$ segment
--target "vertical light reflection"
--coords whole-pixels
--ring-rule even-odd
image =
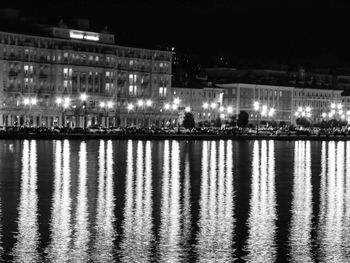
[[[55,141],[55,164],[54,184],[53,203],[50,226],[50,243],[47,249],[47,254],[50,262],[67,262],[71,260],[71,241],[72,237],[71,216],[70,178],[71,174],[70,169],[70,147],[68,139],[63,141],[63,151],[62,148],[62,141]]]
[[[327,170],[325,165],[321,166],[323,170],[321,174],[324,178],[321,178],[320,201],[319,234],[320,250],[320,260],[323,262],[347,262],[349,259],[349,245],[345,242],[349,239],[344,235],[346,215],[349,211],[346,211],[346,204],[349,200],[346,199],[346,180],[348,180],[345,171],[345,162],[344,158],[345,154],[344,148],[345,146],[344,142],[329,142],[328,146],[327,159],[328,165]]]
[[[18,228],[18,232],[16,236],[16,242],[13,249],[14,262],[37,262],[41,260],[37,250],[39,241],[38,224],[38,214],[37,175],[37,164],[36,141],[31,141],[29,146],[28,140],[25,140],[23,144],[22,159],[21,186],[19,209]]]
[[[125,206],[123,228],[123,237],[121,247],[121,262],[146,262],[150,260],[151,252],[151,246],[153,241],[152,226],[152,169],[151,144],[148,140],[144,151],[143,141],[138,141],[137,145],[136,168],[136,173],[134,170],[132,147],[132,143],[130,140],[128,143],[126,185]]]
[[[346,147],[345,151],[346,155],[345,160],[345,167],[344,176],[345,174],[344,187],[345,192],[344,195],[344,215],[343,236],[343,247],[345,251],[350,252],[350,175],[350,141],[346,141]]]
[[[274,141],[269,141],[268,146],[266,141],[261,141],[261,150],[258,141],[254,141],[254,145],[252,167],[252,189],[250,201],[250,209],[248,221],[248,232],[249,234],[247,242],[247,262],[274,262],[276,257],[276,250],[275,237],[276,229],[275,222],[276,218],[275,177],[275,172]]]
[[[96,225],[96,232],[94,249],[94,262],[113,262],[113,256],[115,233],[114,225],[113,224],[115,220],[114,213],[114,204],[113,181],[113,150],[112,141],[107,141],[107,147],[104,140],[101,139],[99,149],[99,163],[98,186]]]
[[[290,239],[291,258],[293,262],[313,262],[313,259],[311,255],[311,243],[312,197],[311,172],[311,156],[310,141],[298,141],[295,143],[294,158],[294,182],[293,191],[292,214],[290,234],[289,241]]]
[[[90,235],[88,228],[89,228],[88,217],[88,211],[87,188],[87,160],[86,143],[82,141],[80,145],[79,156],[79,166],[78,189],[77,202],[75,220],[74,228],[73,247],[72,252],[73,250],[72,260],[78,262],[86,262],[88,259],[88,246]]]
[[[183,198],[183,209],[182,213],[183,217],[182,221],[183,221],[182,231],[183,241],[183,247],[188,250],[190,249],[191,227],[191,194],[190,173],[190,164],[189,155],[190,154],[186,153],[185,162],[184,177]],[[184,257],[186,257],[185,254]]]
[[[231,262],[233,259],[233,230],[234,226],[233,203],[233,198],[234,192],[233,185],[232,142],[228,141],[226,147],[224,141],[217,142],[212,140],[210,147],[208,142],[203,142],[202,163],[201,194],[200,197],[199,230],[197,238],[197,253],[199,262],[214,261],[219,254],[221,262]]]
[[[182,256],[183,256],[180,245],[181,239],[181,217],[180,194],[180,154],[179,143],[173,140],[171,150],[169,148],[169,142],[166,140],[164,147],[164,165],[162,185],[161,215],[160,236],[160,261],[165,262],[176,262],[180,261]],[[171,170],[170,177],[169,176],[169,170]],[[171,157],[168,155],[171,151]]]

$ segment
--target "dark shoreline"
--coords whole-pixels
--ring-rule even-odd
[[[318,136],[296,135],[292,135],[288,136],[284,135],[276,136],[278,135],[219,135],[197,134],[169,134],[171,135],[163,134],[0,134],[0,140],[9,140],[18,139],[22,140],[26,139],[49,140],[61,140],[65,139],[78,140],[94,140],[98,139],[115,140],[127,140],[131,139],[136,140],[273,140],[294,141],[299,140],[322,141],[346,141],[350,140],[350,136]]]

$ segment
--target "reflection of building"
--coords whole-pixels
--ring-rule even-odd
[[[114,36],[106,31],[100,32],[91,32],[88,20],[79,20],[77,29],[70,29],[62,22],[56,27],[49,27],[39,26],[35,27],[35,34],[13,33],[19,30],[9,30],[12,32],[0,32],[0,125],[43,125],[47,126],[65,124],[72,126],[83,126],[85,114],[87,118],[87,124],[97,124],[110,125],[135,123],[145,117],[144,110],[135,106],[129,113],[126,106],[131,103],[135,104],[139,99],[151,99],[153,103],[146,110],[149,122],[156,122],[163,118],[164,113],[159,110],[167,99],[171,98],[171,68],[172,52],[125,47],[114,44]],[[87,94],[86,103],[80,100],[80,93]],[[20,31],[26,31],[26,25],[20,25]],[[104,106],[108,102],[112,102],[108,108]],[[86,105],[86,111],[82,108]]]

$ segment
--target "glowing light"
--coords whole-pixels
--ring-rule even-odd
[[[29,98],[25,98],[23,102],[25,104],[23,105],[28,105],[30,102]]]
[[[298,112],[301,112],[303,110],[302,107],[298,107]]]
[[[71,98],[67,97],[64,99],[63,106],[64,108],[68,108],[70,105],[70,99]]]
[[[180,99],[179,98],[175,98],[174,100],[174,104],[178,105],[179,103],[180,105]]]
[[[99,34],[90,32],[79,31],[75,30],[70,30],[70,38],[77,39],[82,39],[94,41],[99,41]]]
[[[224,107],[222,106],[220,106],[219,111],[222,112],[224,111]]]
[[[323,119],[324,118],[328,115],[324,112],[322,114]]]
[[[222,113],[220,116],[220,118],[224,119],[225,118],[225,114]]]
[[[338,109],[341,109],[342,108],[342,104],[340,102],[337,106]]]
[[[217,105],[216,104],[214,101],[212,104],[211,102],[211,108],[214,109],[215,109]]]
[[[177,104],[173,104],[172,107],[173,110],[177,110],[178,106]]]
[[[340,116],[342,117],[340,118],[345,119],[345,115],[344,114]]]
[[[254,108],[257,112],[258,111],[260,107],[260,103],[257,101],[255,101],[254,104]]]
[[[332,113],[331,111],[328,115],[330,118],[334,115]]]
[[[230,106],[228,106],[227,109],[227,113],[231,114],[233,112],[233,108]]]
[[[206,109],[210,106],[209,105],[208,103],[204,103],[203,106],[204,109]]]
[[[339,114],[342,115],[343,113],[343,111],[341,110],[339,110]]]
[[[336,104],[334,103],[333,104],[332,102],[331,107],[333,110],[336,106]]]
[[[56,102],[58,105],[62,103],[62,99],[63,98],[59,97],[57,99],[56,97]]]
[[[108,101],[107,103],[107,107],[110,108],[114,107],[113,106],[113,102],[112,101]]]
[[[301,115],[297,112],[296,111],[294,115],[297,117],[299,117]]]
[[[140,107],[142,107],[144,103],[143,100],[138,100],[137,105]]]
[[[130,103],[130,104],[127,105],[127,107],[128,111],[129,111],[133,110],[134,106],[134,105]]]
[[[311,113],[307,112],[309,113],[306,113],[306,115],[309,119],[311,117]]]
[[[310,112],[311,110],[311,108],[310,107],[306,107],[306,112]]]
[[[185,108],[185,112],[190,112],[191,110],[192,109],[188,106]]]
[[[167,102],[164,106],[165,109],[168,110],[170,109],[170,104],[168,103]]]
[[[82,101],[86,101],[87,97],[88,96],[84,93],[82,93],[80,97],[80,98]]]
[[[275,112],[275,109],[273,108],[272,107],[269,111],[268,116],[269,114],[269,117],[273,116]]]
[[[347,110],[346,115],[350,115],[350,111],[348,111]]]
[[[100,102],[100,107],[103,108],[106,106],[105,102]]]
[[[146,102],[146,106],[149,107],[152,105],[152,101],[151,100],[147,100]]]

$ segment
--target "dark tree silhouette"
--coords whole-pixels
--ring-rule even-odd
[[[237,125],[240,127],[246,127],[248,125],[249,119],[249,114],[247,112],[243,111],[242,110],[239,114],[237,122]]]
[[[186,129],[190,129],[195,127],[195,123],[193,114],[189,112],[187,112],[184,117],[183,125]]]

